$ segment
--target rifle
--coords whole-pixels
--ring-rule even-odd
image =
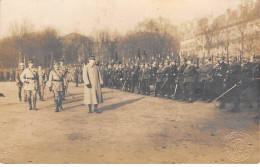
[[[178,83],[176,83],[175,88],[175,89],[172,100],[174,100],[177,92],[178,87]]]
[[[125,90],[125,86],[126,82],[125,80],[122,88],[121,90],[123,90],[121,91]]]
[[[167,78],[159,90],[158,93],[160,92],[167,82],[168,80],[168,78]]]
[[[218,97],[214,100],[210,103],[212,103],[218,100],[219,99],[232,90],[239,85],[237,84],[236,84],[233,86],[225,92]]]

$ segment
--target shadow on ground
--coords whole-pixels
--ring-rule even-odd
[[[102,112],[108,110],[113,110],[119,107],[121,107],[125,105],[133,103],[142,99],[146,97],[142,97],[140,98],[129,100],[124,101],[114,104],[113,104],[106,106],[100,108]]]

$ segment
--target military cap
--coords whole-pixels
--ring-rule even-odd
[[[95,57],[93,56],[89,56],[88,59],[91,60],[95,60]]]
[[[54,59],[53,64],[54,64],[58,65],[58,61],[55,61]]]
[[[33,60],[29,60],[27,63],[29,64],[32,63],[33,64],[34,63]]]

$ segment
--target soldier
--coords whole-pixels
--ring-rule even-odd
[[[102,65],[102,67],[100,69],[101,74],[103,78],[104,86],[105,87],[109,86],[108,85],[108,78],[107,74],[108,70],[107,72],[108,68],[107,70],[107,65]]]
[[[178,73],[178,69],[177,69],[178,67],[176,63],[176,61],[172,61],[174,62],[171,62],[170,67],[170,69],[168,73],[169,87],[170,90],[172,90],[168,92],[168,98],[170,98],[170,93],[176,93],[174,92],[175,88],[175,86],[177,90],[178,86],[177,88],[176,86],[176,82]]]
[[[108,86],[109,88],[113,88],[113,77],[112,79],[113,68],[112,64],[109,64],[108,67],[108,73],[107,71],[108,76],[107,74],[108,80]]]
[[[78,67],[75,67],[74,74],[75,87],[78,87],[79,79],[79,71]]]
[[[213,80],[213,89],[215,96],[215,97],[219,97],[224,91],[224,80],[225,80],[228,69],[228,65],[225,62],[225,57],[223,57],[219,60],[217,60],[217,63],[215,69],[214,67]],[[219,107],[220,109],[224,109],[225,107],[224,98],[220,98],[219,100],[220,104]]]
[[[37,110],[36,105],[37,98],[38,82],[39,80],[37,70],[33,67],[33,63],[32,61],[28,61],[28,68],[25,69],[22,73],[20,77],[21,80],[24,84],[24,89],[26,90],[27,96],[27,100],[29,104],[29,110]],[[32,101],[33,103],[33,108],[32,105]]]
[[[157,68],[157,63],[155,62],[153,62],[151,69],[151,80],[150,80],[152,85],[155,87],[156,78],[158,67]]]
[[[240,82],[241,66],[239,62],[238,62],[236,57],[231,57],[231,65],[227,74],[226,78],[225,82],[226,80],[226,91],[234,86],[235,86],[227,95],[227,97],[226,97],[228,101],[233,102],[234,106],[230,111],[233,112],[239,112],[240,110],[240,86],[241,80]]]
[[[138,87],[138,83],[139,71],[140,68],[138,64],[134,65],[131,65],[130,71],[129,72],[130,92],[133,93],[134,93],[135,87],[139,88]]]
[[[179,87],[176,91],[177,91],[175,97],[173,98],[177,100],[184,101],[185,99],[185,94],[184,96],[185,91],[184,86],[184,71],[187,65],[186,61],[187,62],[188,61],[184,58],[182,59],[181,59],[179,67],[177,68],[178,72],[177,78],[175,82]]]
[[[163,67],[163,63],[162,63],[160,64],[159,65],[159,66],[156,77],[155,90],[155,95],[153,96],[157,97],[160,89],[162,85],[162,81],[163,73],[162,75]]]
[[[64,81],[65,79],[63,74],[64,70],[63,72],[59,67],[58,62],[54,62],[54,66],[52,70],[50,71],[48,83],[50,93],[51,92],[53,92],[55,107],[56,107],[55,112],[58,112],[63,109],[62,104],[62,98],[64,90],[62,89],[64,89],[63,84],[64,86]]]
[[[184,101],[190,102],[190,103],[194,101],[194,85],[196,70],[195,66],[192,64],[191,60],[188,60],[187,63],[187,65],[184,71],[184,98],[185,96]]]
[[[259,87],[260,83],[260,56],[255,56],[255,62],[256,64],[254,68],[253,69],[253,76],[254,80],[253,84],[254,86],[254,90],[256,91],[257,99],[256,97],[258,105],[258,110],[260,109],[260,85]],[[258,116],[256,118],[260,119],[259,118],[259,113],[258,111]]]
[[[213,68],[214,66],[212,62],[210,56],[206,61],[201,67],[199,70],[199,82],[201,86],[200,86],[202,89],[202,100],[205,101],[210,102],[212,100],[213,96],[212,90],[213,72]]]
[[[38,72],[39,80],[38,91],[41,102],[42,101],[44,100],[43,96],[44,98],[44,91],[47,80],[46,74],[45,70],[43,70],[41,65],[38,65]]]
[[[161,93],[164,98],[165,94],[167,94],[167,98],[169,99],[171,95],[173,90],[172,87],[174,85],[173,78],[173,74],[176,72],[174,72],[169,60],[165,60],[165,67],[164,67],[162,72],[161,72],[163,75],[163,81],[162,79],[163,84],[161,88]]]
[[[129,77],[130,67],[128,66],[126,66],[123,70],[123,86],[122,90],[125,91],[130,91],[130,83],[129,80],[130,82]]]
[[[246,59],[242,60],[241,81],[241,87],[244,93],[242,94],[245,95],[245,106],[251,108],[253,107],[252,104],[254,98],[253,95],[254,94],[253,89],[253,72],[254,64],[249,61],[251,60],[244,60]]]
[[[20,103],[22,100],[22,92],[24,92],[24,102],[26,102],[26,97],[27,99],[26,95],[26,91],[23,89],[23,85],[24,85],[20,78],[20,76],[24,70],[25,66],[24,68],[24,63],[20,63],[19,66],[20,67],[19,71],[17,71],[16,79],[16,83],[18,87],[18,95]]]
[[[150,95],[150,84],[151,70],[148,63],[144,65],[146,66],[144,67],[142,75],[143,75],[142,78],[142,94],[145,95]]]
[[[143,75],[144,65],[142,64],[141,63],[140,68],[138,72],[138,94],[139,94],[143,91],[142,88]]]
[[[62,101],[65,100],[65,95],[67,94],[65,94],[68,87],[68,81],[67,77],[68,71],[67,67],[64,65],[64,59],[61,59],[60,61],[60,65],[59,69],[61,70],[63,79],[64,79],[63,85],[62,100]]]

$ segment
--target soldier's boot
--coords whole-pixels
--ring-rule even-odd
[[[29,101],[27,99],[26,93],[24,97],[24,102],[25,102]]]
[[[88,104],[89,112],[87,113],[93,113],[92,110],[92,105],[90,104]]]
[[[56,106],[55,112],[59,112],[59,104],[58,100],[55,100],[55,108]]]
[[[28,98],[29,110],[32,110],[32,107],[31,98]]]
[[[36,105],[36,101],[37,101],[36,97],[34,98],[33,99],[33,110],[37,110]]]
[[[94,112],[98,113],[102,113],[101,112],[98,108],[98,104],[94,104]]]
[[[22,99],[21,94],[19,94],[19,100],[21,103]]]
[[[58,100],[59,108],[62,112],[63,109],[62,104],[62,100],[60,99]]]

